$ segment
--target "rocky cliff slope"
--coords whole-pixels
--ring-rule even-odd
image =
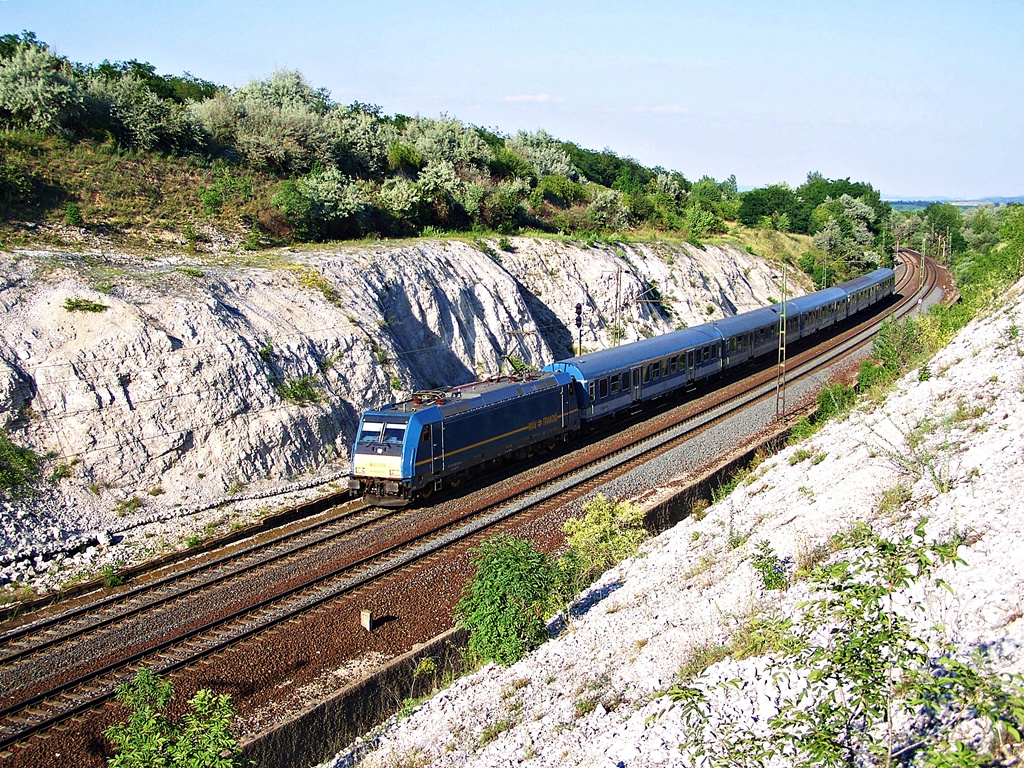
[[[583,349],[601,348],[763,306],[782,296],[781,272],[761,259],[732,246],[699,248],[686,244],[591,246],[554,239],[514,238],[498,241],[381,244],[332,250],[261,252],[243,265],[243,254],[143,256],[104,252],[23,251],[0,253],[0,422],[15,443],[52,456],[45,469],[49,481],[32,498],[0,500],[0,579],[55,587],[83,569],[133,561],[285,502],[284,491],[303,492],[346,475],[348,448],[360,411],[420,389],[462,383],[525,365],[537,367],[575,352],[574,305],[584,304]]]
[[[930,643],[931,664],[917,685],[936,683],[924,700],[940,704],[937,717],[896,715],[892,749],[915,766],[943,727],[956,724],[951,741],[963,744],[962,753],[946,746],[947,764],[967,764],[981,753],[996,757],[992,765],[1020,764],[1021,743],[1006,731],[1002,747],[973,707],[960,708],[944,697],[975,672],[1024,674],[1024,397],[1024,351],[1018,329],[1024,325],[1023,281],[1000,308],[972,323],[922,371],[914,371],[880,402],[866,402],[848,417],[764,463],[721,502],[643,545],[639,556],[611,570],[576,603],[570,628],[552,625],[558,636],[509,669],[487,665],[338,756],[328,766],[529,766],[794,765],[792,752],[763,760],[755,753],[769,744],[771,718],[808,686],[808,671],[782,662],[781,622],[801,616],[800,603],[823,598],[805,578],[792,578],[799,568],[857,558],[859,550],[837,548],[833,537],[863,523],[890,542],[909,536],[922,524],[927,542],[959,542],[960,565],[936,563],[934,577],[895,591],[894,615],[907,617],[911,633]],[[862,634],[829,632],[838,622],[809,617],[795,626],[816,629],[815,640],[827,648],[831,637],[846,668],[856,669],[865,645],[887,630],[884,611]],[[753,565],[760,542],[767,542],[792,586],[770,591]],[[663,695],[689,670],[688,689],[705,699],[707,718],[687,718],[687,707]],[[858,745],[849,764],[876,765],[855,722],[849,737]],[[994,701],[996,714],[1021,716],[1020,702]],[[823,707],[807,723],[821,737],[823,719],[838,708]],[[963,662],[959,678],[937,672]],[[837,692],[826,675],[817,695]],[[855,606],[853,589],[832,594]],[[888,740],[883,727],[873,732],[883,750]]]

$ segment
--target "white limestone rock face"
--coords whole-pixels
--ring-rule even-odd
[[[33,574],[48,572],[51,585],[83,563],[83,550],[107,540],[86,563],[135,560],[226,517],[222,504],[241,517],[283,503],[282,491],[302,492],[346,474],[348,449],[360,412],[421,389],[464,383],[510,370],[512,358],[536,367],[573,354],[579,337],[572,323],[574,304],[584,304],[583,349],[596,349],[720,317],[764,305],[781,294],[781,275],[770,265],[734,247],[672,245],[585,247],[547,239],[511,238],[511,252],[457,241],[261,254],[257,266],[221,266],[179,256],[156,258],[126,254],[29,252],[0,253],[0,423],[16,443],[53,456],[45,471],[59,475],[30,499],[0,499],[0,579],[32,580]],[[317,398],[300,402],[285,395],[287,384],[310,383]],[[103,305],[103,311],[68,311],[66,302],[79,299]]]

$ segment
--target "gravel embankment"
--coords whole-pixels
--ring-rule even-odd
[[[705,643],[726,643],[734,631],[753,616],[796,615],[796,604],[808,597],[808,585],[800,580],[785,591],[765,592],[750,560],[758,543],[766,539],[791,572],[826,547],[830,538],[862,520],[884,537],[906,536],[926,517],[929,540],[965,539],[958,552],[965,564],[941,566],[936,573],[951,589],[918,583],[898,596],[924,635],[953,643],[962,654],[984,645],[995,670],[1024,674],[1024,502],[1024,343],[1015,329],[1024,325],[1021,283],[1006,307],[974,322],[929,363],[930,379],[911,373],[883,402],[864,404],[848,418],[772,458],[700,520],[690,519],[644,545],[639,556],[611,570],[580,599],[569,626],[552,625],[557,637],[509,669],[488,665],[425,702],[407,719],[391,721],[324,765],[333,768],[358,764],[365,766],[643,766],[688,764],[678,747],[690,738],[681,707],[660,695],[675,683],[681,666]],[[791,694],[769,671],[765,657],[715,663],[694,683],[708,690],[714,713],[708,738],[727,732],[730,722],[756,729],[777,712],[781,697]],[[980,731],[967,729],[961,736],[977,747]],[[740,680],[736,686],[717,687],[717,681]],[[902,484],[908,492],[882,496]]]

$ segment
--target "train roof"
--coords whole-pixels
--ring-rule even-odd
[[[382,406],[376,409],[365,412],[363,416],[394,416],[400,414],[412,414],[433,408],[438,410],[441,417],[445,418],[503,401],[543,391],[570,383],[571,379],[567,374],[544,371],[496,377],[455,387],[417,392],[407,400]]]
[[[835,286],[823,290],[786,300],[786,309],[787,315],[801,313],[835,302],[845,301],[848,291],[839,286]],[[781,303],[774,307],[781,313]]]
[[[836,287],[844,289],[848,293],[856,291],[876,284],[886,279],[894,276],[894,270],[887,268],[881,268],[859,277],[845,282]]]
[[[777,324],[779,317],[778,305],[747,312],[718,320],[710,324],[718,329],[725,338],[752,330]]]
[[[544,367],[544,371],[558,371],[575,370],[585,379],[599,377],[609,372],[619,370],[676,354],[680,351],[720,340],[722,336],[712,324],[705,324],[630,343],[617,347],[598,351],[554,362]]]

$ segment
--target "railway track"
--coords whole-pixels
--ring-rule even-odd
[[[774,393],[774,367],[726,387],[724,399],[710,395],[659,414],[651,421],[668,422],[623,445],[611,438],[597,451],[578,450],[566,461],[550,461],[551,471],[542,469],[529,480],[530,488],[499,499],[481,499],[443,517],[441,525],[422,526],[433,510],[373,510],[356,506],[332,522],[311,522],[287,540],[254,545],[95,603],[0,635],[0,707],[0,752],[51,726],[89,710],[112,696],[116,687],[144,664],[166,674],[226,649],[383,577],[438,554],[456,543],[496,531],[518,517],[561,502],[565,494],[579,494],[679,443],[695,430]],[[349,555],[331,561],[330,567],[314,569],[311,576],[295,577],[231,610],[215,611],[202,619],[179,622],[177,630],[130,645],[116,656],[95,654],[91,667],[75,675],[66,675],[67,666],[54,658],[78,658],[69,668],[81,668],[84,644],[89,637],[118,636],[128,622],[155,624],[154,617],[197,599],[196,595],[254,578],[266,580],[267,569],[295,563],[301,555],[345,547]],[[913,312],[919,295],[908,295],[920,282],[929,292],[937,280],[934,266],[912,253],[896,285],[905,300],[793,358],[790,377],[810,375],[843,354],[867,343],[883,316]],[[58,670],[32,684],[11,686],[29,668]],[[386,525],[392,528],[383,547],[365,543]]]

